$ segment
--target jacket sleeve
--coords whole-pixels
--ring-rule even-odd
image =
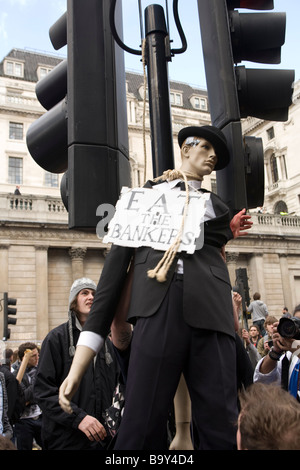
[[[64,353],[62,349],[62,345],[61,336],[49,334],[44,340],[42,345],[34,388],[34,396],[43,413],[56,422],[67,427],[77,428],[79,423],[88,414],[72,402],[73,413],[69,414],[63,411],[59,403],[59,388],[66,375],[68,368],[64,362]],[[70,359],[70,367],[71,365],[71,357]]]
[[[120,297],[122,292],[126,277],[134,251],[134,249],[121,246],[113,245],[105,261],[104,267],[101,275],[99,281],[90,313],[82,331],[90,331],[99,335],[104,338],[108,335],[112,321],[114,317]]]

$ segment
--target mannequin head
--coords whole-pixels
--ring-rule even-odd
[[[229,152],[224,134],[217,128],[213,126],[204,126],[200,127],[192,126],[193,127],[182,128],[178,135],[178,141],[181,151],[182,165],[180,169],[186,172],[196,173],[200,177],[208,175],[214,170],[219,170],[225,167],[229,161]]]

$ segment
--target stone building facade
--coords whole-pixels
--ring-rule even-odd
[[[109,249],[96,234],[68,230],[67,213],[61,200],[59,187],[61,176],[47,173],[32,160],[26,145],[26,133],[30,124],[45,111],[37,101],[35,93],[35,83],[47,72],[60,62],[61,58],[14,49],[3,60],[0,65],[0,212],[0,300],[5,292],[17,299],[17,325],[11,325],[11,337],[6,343],[13,346],[28,340],[40,343],[49,330],[67,319],[69,289],[74,279],[85,275],[97,282]],[[290,312],[300,300],[300,163],[296,150],[300,147],[300,137],[296,124],[300,122],[299,83],[296,83],[294,103],[291,107],[289,119],[286,123],[271,123],[250,118],[243,123],[244,134],[263,138],[265,152],[266,194],[264,207],[252,212],[253,227],[249,235],[230,242],[227,247],[227,262],[233,285],[235,282],[235,270],[239,267],[247,268],[251,296],[256,291],[260,292],[271,313],[279,318],[283,305],[289,306]],[[138,186],[152,176],[149,110],[146,103],[145,124],[143,128],[143,96],[144,78],[141,74],[126,72],[129,151],[132,172],[132,186]],[[179,163],[180,157],[177,141],[178,130],[188,125],[202,125],[210,123],[209,105],[206,90],[197,89],[184,83],[171,81],[170,86],[175,162]],[[207,189],[216,191],[215,175],[204,182]],[[146,155],[147,169],[144,173],[145,159],[144,139],[146,143]],[[14,194],[16,186],[20,186],[21,195]],[[2,314],[0,314],[0,327],[2,332]]]

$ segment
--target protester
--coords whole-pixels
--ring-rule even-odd
[[[36,344],[31,342],[20,344],[18,351],[19,358],[20,360],[19,367],[15,369],[13,373],[15,374],[17,379],[20,384],[24,394],[26,405],[18,421],[15,425],[15,433],[17,449],[20,450],[32,450],[34,443],[41,447],[41,411],[34,398],[33,393],[33,389],[36,377],[36,373],[39,356],[38,348]]]
[[[255,383],[240,395],[241,410],[239,416],[238,422],[237,443],[238,450],[300,450],[300,406],[294,397],[277,385],[267,385],[259,383]]]
[[[8,417],[8,402],[6,389],[4,373],[0,372],[0,435],[1,435],[9,439],[11,439],[13,435],[13,430]]]
[[[243,340],[244,346],[246,350],[250,360],[253,367],[254,368],[259,360],[261,359],[261,355],[259,353],[257,349],[252,342],[251,339],[249,332],[244,327],[241,332],[241,339]]]
[[[261,297],[260,293],[256,292],[253,296],[253,300],[247,308],[248,312],[251,313],[252,317],[253,324],[258,326],[260,330],[261,335],[264,336],[266,333],[264,327],[264,323],[269,313],[266,305],[262,300],[261,302]]]
[[[12,425],[15,420],[14,411],[17,400],[18,394],[18,389],[20,386],[16,378],[12,373],[10,369],[12,360],[13,352],[11,349],[6,349],[5,352],[4,362],[0,366],[0,372],[2,372],[5,378],[5,382],[8,401],[8,410],[7,412],[9,420]]]
[[[85,373],[79,388],[72,401],[73,415],[65,413],[61,408],[58,401],[58,394],[60,385],[67,375],[71,366],[78,338],[89,314],[93,302],[96,286],[94,282],[87,278],[80,278],[73,283],[70,290],[69,303],[68,321],[55,328],[47,335],[42,344],[34,391],[35,397],[43,412],[42,429],[43,450],[101,450],[106,448],[110,441],[107,437],[107,432],[104,426],[105,422],[103,415],[106,409],[111,405],[113,393],[119,379],[119,370],[111,341],[107,338],[103,348]]]
[[[261,338],[260,331],[257,325],[251,325],[249,329],[249,334],[251,343],[257,348],[259,339]]]
[[[287,390],[296,398],[300,401],[300,393],[299,388],[300,378],[299,374],[300,360],[299,361],[300,353],[300,343],[298,338],[290,338],[281,336],[278,331],[279,322],[276,322],[273,326],[273,345],[267,355],[259,361],[256,367],[254,375],[254,382],[259,382],[268,384],[271,383],[281,384]],[[297,306],[294,311],[293,317],[300,319],[300,306]],[[288,319],[286,320],[293,321],[292,319]],[[298,333],[300,333],[300,327]]]
[[[264,323],[264,328],[266,332],[266,333],[258,342],[257,346],[257,350],[261,357],[263,357],[267,355],[271,348],[273,344],[273,331],[274,325],[277,321],[276,317],[270,315],[269,314]]]

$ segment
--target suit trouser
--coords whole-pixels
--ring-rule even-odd
[[[116,450],[161,450],[165,448],[166,427],[168,412],[172,404],[181,373],[184,372],[192,402],[193,423],[200,449],[234,449],[236,441],[237,399],[236,374],[236,351],[234,338],[218,332],[193,328],[186,324],[182,315],[182,304],[183,282],[175,277],[157,314],[147,318],[139,318],[134,329],[127,379],[124,414],[119,431],[115,447]],[[204,316],[210,312],[202,312]]]

